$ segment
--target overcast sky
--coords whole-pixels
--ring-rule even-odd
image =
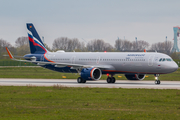
[[[173,38],[173,26],[180,25],[180,0],[0,0],[0,38],[6,40],[14,46],[16,38],[23,36],[27,36],[26,23],[33,23],[40,36],[40,37],[44,36],[46,45],[52,46],[54,39],[61,37],[77,38],[81,41],[86,40],[86,41],[94,39],[102,39],[114,46],[114,43],[117,38],[124,39],[124,38],[131,41],[135,40],[135,36],[139,40],[144,40],[150,43],[161,42],[165,41],[166,35],[171,42]]]

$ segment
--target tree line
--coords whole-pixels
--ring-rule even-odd
[[[151,52],[155,52],[155,51],[167,54],[177,58],[177,57],[176,53],[171,53],[171,50],[173,46],[173,44],[171,41],[167,41],[154,43],[151,45],[146,41],[143,40],[133,41],[118,39],[116,40],[114,46],[113,46],[110,44],[101,39],[96,39],[88,41],[85,45],[85,43],[80,41],[76,38],[71,38],[73,39],[66,37],[59,37],[53,41],[52,48],[50,48],[46,43],[45,45],[48,50],[51,51],[63,50],[67,52],[74,52],[72,51],[81,52],[102,52],[106,51],[109,52],[143,52],[145,48],[146,50]],[[28,37],[20,37],[15,41],[15,45],[14,46],[12,45],[8,42],[6,40],[0,39],[0,58],[2,58],[3,54],[7,54],[6,51],[5,47],[8,47],[14,55],[18,55],[22,56],[22,55],[30,53]]]

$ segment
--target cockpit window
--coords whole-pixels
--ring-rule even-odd
[[[169,58],[166,58],[166,61],[173,61]]]
[[[170,58],[160,58],[159,61],[160,62],[168,61],[172,61],[172,59]]]

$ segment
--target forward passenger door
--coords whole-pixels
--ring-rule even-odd
[[[153,62],[154,58],[155,55],[150,55],[148,61],[148,66],[153,66]]]

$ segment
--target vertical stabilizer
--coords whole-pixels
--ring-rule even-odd
[[[35,28],[32,23],[27,23],[27,27],[28,33],[29,42],[31,54],[43,54],[47,52],[47,50],[44,45],[37,32]]]

